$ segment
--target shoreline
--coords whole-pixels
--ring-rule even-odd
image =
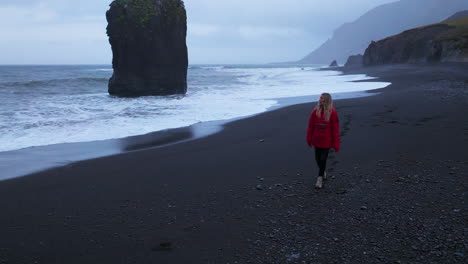
[[[222,131],[211,136],[162,148],[155,148],[85,161],[20,178],[0,182],[0,207],[5,216],[0,219],[0,260],[8,263],[174,263],[460,263],[466,254],[466,234],[468,171],[466,134],[468,126],[464,110],[468,109],[467,76],[468,64],[433,66],[397,65],[359,69],[369,75],[378,74],[381,80],[391,81],[392,85],[379,91],[375,96],[338,100],[337,110],[340,117],[342,146],[340,153],[330,153],[327,170],[330,176],[322,190],[314,190],[316,170],[311,149],[306,146],[305,137],[307,122],[313,102],[290,106],[226,124]]]
[[[308,96],[282,98],[271,98],[278,103],[259,113],[223,120],[215,120],[197,123],[188,126],[161,130],[152,132],[145,134],[112,139],[99,140],[80,142],[61,143],[41,146],[36,146],[13,150],[0,152],[0,170],[2,173],[0,176],[0,182],[5,180],[23,177],[33,174],[64,166],[68,166],[76,162],[118,155],[129,152],[155,148],[165,147],[170,145],[182,143],[206,137],[222,131],[225,125],[238,120],[255,117],[257,115],[294,105],[306,103],[316,100],[317,95],[310,95]],[[372,90],[366,91],[335,93],[337,99],[354,98],[368,96],[372,96]],[[362,81],[379,81],[374,79]]]

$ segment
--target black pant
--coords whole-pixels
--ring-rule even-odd
[[[315,157],[317,164],[319,168],[319,176],[323,176],[326,169],[326,163],[328,156],[329,152],[329,148],[321,148],[315,147]]]

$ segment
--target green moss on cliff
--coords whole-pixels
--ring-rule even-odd
[[[145,24],[158,14],[156,5],[154,0],[116,0],[111,3],[111,7],[124,9],[127,11],[122,13],[121,17],[119,17],[119,20],[124,20],[127,18],[137,22],[141,26],[145,26]]]
[[[435,40],[436,41],[459,41],[464,40],[462,39],[468,40],[468,17],[464,17],[457,19],[448,21],[436,24],[434,25],[441,25],[441,24],[450,26],[450,29],[446,32],[438,36]],[[466,46],[463,47],[466,48]]]
[[[139,25],[144,27],[150,20],[158,15],[162,11],[165,16],[172,17],[175,19],[180,19],[185,20],[186,18],[185,8],[183,2],[178,0],[169,0],[161,1],[163,6],[156,6],[160,1],[150,0],[116,0],[111,3],[111,7],[121,8],[126,10],[118,20],[123,20],[127,18],[127,17],[132,20],[138,22]]]
[[[186,18],[186,14],[184,5],[181,1],[177,0],[167,0],[165,6],[167,11],[167,16],[173,17],[177,19],[180,19],[185,20]]]
[[[130,11],[131,17],[132,16],[142,25],[146,24],[150,20],[157,15],[156,7],[155,5],[155,1],[153,0],[133,0],[131,3],[129,13]]]
[[[463,27],[468,28],[468,17],[464,17],[459,19],[451,20],[444,23],[450,25],[452,26],[461,27]]]
[[[445,22],[442,24],[446,24],[452,27],[452,29],[436,38],[436,41],[460,41],[461,43],[458,48],[466,49],[467,48],[468,38],[468,17],[463,17],[465,18],[462,18]]]

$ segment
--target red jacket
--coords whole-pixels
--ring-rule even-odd
[[[339,120],[337,112],[333,108],[331,113],[330,120],[326,121],[322,113],[321,117],[317,117],[315,108],[310,115],[309,121],[306,140],[309,146],[313,146],[321,148],[334,148],[336,153],[340,150],[339,126]]]

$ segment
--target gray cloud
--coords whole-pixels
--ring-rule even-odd
[[[342,24],[356,19],[365,12],[378,5],[395,0],[287,0],[185,0],[188,16],[188,39],[190,63],[259,63],[288,60],[296,60],[305,55],[331,36],[333,30]],[[0,4],[0,47],[4,52],[0,53],[0,64],[21,63],[111,63],[111,54],[105,31],[106,24],[105,13],[111,1],[93,0],[70,1],[60,0],[2,0]]]

